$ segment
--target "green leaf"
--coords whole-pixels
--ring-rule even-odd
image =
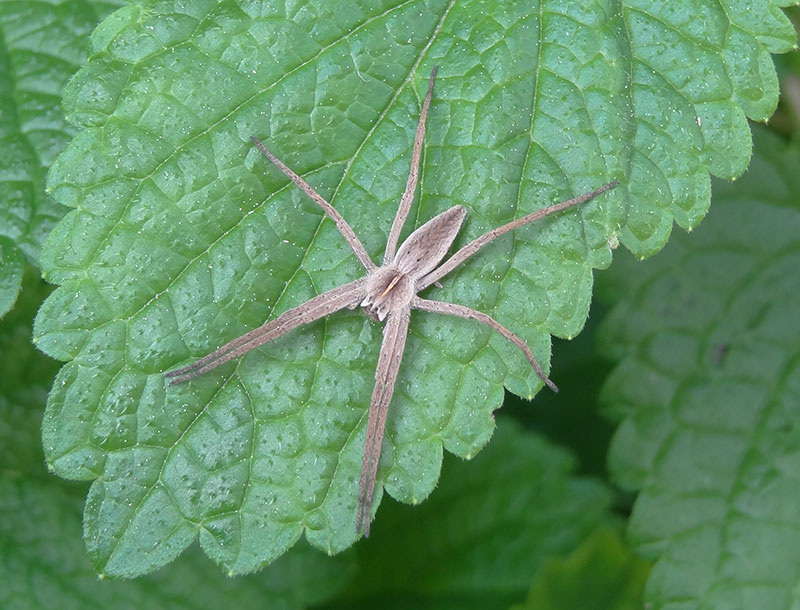
[[[0,605],[5,610],[115,608],[132,608],[200,610],[232,607],[257,610],[278,608],[284,610],[305,608],[332,595],[345,585],[350,571],[345,562],[333,560],[306,546],[296,548],[259,575],[234,580],[226,577],[195,548],[166,569],[135,582],[100,581],[86,556],[81,536],[81,493],[31,479],[0,476],[0,544],[4,550],[0,558]]]
[[[17,299],[21,286],[24,267],[24,258],[14,242],[7,237],[0,235],[0,317],[12,308]]]
[[[626,487],[640,490],[629,528],[630,539],[640,551],[658,560],[648,585],[648,599],[656,609],[781,609],[791,607],[800,573],[797,471],[800,466],[800,418],[797,407],[800,379],[798,348],[800,344],[800,247],[800,209],[798,205],[800,146],[788,146],[763,133],[757,139],[759,153],[750,172],[734,185],[720,185],[713,212],[691,237],[677,236],[659,257],[643,266],[629,261],[613,268],[611,289],[626,297],[610,313],[603,333],[610,352],[620,360],[605,388],[604,397],[612,412],[624,418],[615,436],[609,461],[615,476]]]
[[[0,2],[0,133],[0,318],[13,306],[22,281],[24,260],[36,265],[44,237],[65,212],[65,208],[46,195],[44,189],[45,174],[52,161],[75,133],[75,129],[66,123],[61,110],[61,92],[65,83],[85,61],[88,35],[101,18],[123,2],[88,2],[84,0],[59,2]]]
[[[48,388],[57,370],[56,364],[34,349],[30,342],[32,318],[47,290],[42,282],[28,274],[19,303],[0,323],[0,452],[0,606],[3,610],[140,608],[197,610],[230,607],[249,609],[279,608],[283,610],[299,609],[325,600],[345,588],[353,572],[351,559],[343,557],[332,560],[305,545],[298,546],[259,575],[233,580],[227,578],[196,549],[166,569],[135,582],[99,581],[86,555],[81,535],[81,508],[85,487],[61,482],[45,471],[40,438],[40,425]]]
[[[616,426],[600,413],[599,392],[612,367],[611,362],[599,354],[595,348],[597,328],[604,312],[595,301],[585,327],[579,336],[572,340],[556,340],[553,344],[553,367],[550,375],[559,387],[559,393],[543,392],[532,402],[507,393],[503,405],[503,411],[522,422],[528,428],[569,449],[579,460],[581,473],[606,478],[606,458],[609,442]]]
[[[34,349],[30,342],[33,318],[41,302],[50,291],[42,280],[29,274],[23,280],[21,295],[17,306],[0,321],[0,424],[0,475],[43,477],[46,473],[43,467],[44,459],[41,443],[41,417],[48,391],[58,369],[58,364]]]
[[[419,102],[432,66],[441,65],[429,126],[415,226],[457,202],[471,212],[458,244],[515,216],[618,178],[626,185],[577,211],[509,235],[483,251],[431,295],[488,311],[523,337],[545,363],[551,335],[574,336],[583,325],[589,305],[593,269],[610,264],[612,243],[619,238],[639,254],[654,252],[667,238],[673,219],[687,228],[697,223],[708,205],[709,170],[729,176],[743,171],[750,153],[745,114],[764,119],[778,97],[768,52],[790,49],[795,34],[774,3],[756,12],[734,2],[703,10],[689,2],[679,8],[592,3],[571,5],[434,1],[315,3],[282,7],[270,2],[161,2],[119,10],[93,34],[90,60],[64,92],[66,113],[84,128],[50,170],[49,185],[58,201],[74,209],[53,231],[41,255],[44,276],[61,285],[45,303],[37,319],[36,338],[44,352],[66,361],[50,396],[43,432],[49,465],[66,478],[94,480],[86,508],[86,538],[94,565],[105,574],[135,576],[163,566],[197,538],[210,557],[233,573],[253,571],[279,556],[304,534],[313,545],[333,554],[356,541],[355,506],[366,417],[381,329],[358,313],[332,315],[188,385],[166,389],[162,372],[194,359],[316,294],[362,273],[335,227],[250,145],[249,137],[256,134],[335,205],[377,260],[406,179]],[[529,398],[542,386],[523,356],[503,339],[469,321],[416,314],[390,415],[377,488],[406,503],[427,498],[439,476],[443,449],[468,458],[487,443],[504,387]]]
[[[373,527],[370,539],[357,547],[360,570],[347,592],[327,608],[447,609],[479,608],[483,610],[504,609],[524,595],[532,575],[551,557],[573,552],[597,526],[612,524],[609,490],[594,480],[574,475],[575,461],[567,452],[524,430],[511,418],[499,418],[497,431],[492,443],[471,462],[464,462],[450,456],[444,461],[441,483],[427,502],[417,508],[391,503]]]
[[[616,533],[609,529],[604,528],[599,530],[588,539],[566,560],[552,559],[545,563],[537,574],[524,604],[513,606],[511,610],[560,610],[569,609],[594,610],[638,610],[643,608],[644,585],[650,569],[649,564],[638,557],[620,541]]]

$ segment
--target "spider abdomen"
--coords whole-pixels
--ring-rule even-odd
[[[466,215],[466,209],[458,204],[432,218],[409,235],[399,249],[392,263],[401,271],[416,279],[420,279],[435,268],[450,248],[458,233]]]

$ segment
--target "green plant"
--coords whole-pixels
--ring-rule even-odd
[[[657,608],[789,608],[798,573],[793,465],[797,451],[794,246],[797,149],[760,132],[753,170],[732,186],[714,183],[714,210],[696,232],[670,237],[673,222],[691,230],[709,210],[712,174],[729,180],[743,173],[752,155],[748,118],[765,121],[778,103],[778,82],[769,53],[791,50],[795,35],[778,2],[749,3],[513,3],[433,1],[398,3],[153,2],[125,5],[101,21],[111,4],[2,2],[4,94],[0,218],[0,307],[9,310],[0,328],[5,375],[2,382],[4,549],[0,599],[4,607],[78,607],[89,598],[99,608],[127,595],[155,607],[210,607],[230,590],[209,560],[192,553],[152,577],[102,587],[86,579],[89,566],[62,569],[84,559],[76,545],[80,491],[42,472],[35,433],[47,389],[43,434],[46,464],[62,478],[92,481],[84,514],[84,537],[95,569],[108,576],[141,576],[171,562],[195,540],[227,573],[261,572],[235,582],[241,605],[375,607],[502,607],[521,602],[530,583],[542,592],[547,557],[569,556],[597,527],[618,527],[609,483],[576,475],[574,457],[506,418],[492,437],[504,388],[530,399],[540,384],[524,358],[488,331],[478,338],[467,320],[412,321],[378,478],[390,496],[419,508],[382,502],[369,541],[357,541],[350,524],[361,461],[359,437],[379,345],[379,329],[357,311],[313,324],[174,395],[165,391],[163,371],[217,346],[316,293],[355,278],[359,267],[329,221],[259,162],[248,137],[259,136],[335,205],[377,259],[407,174],[415,119],[430,66],[441,65],[418,193],[409,224],[416,226],[457,202],[471,212],[457,246],[492,226],[617,177],[622,183],[607,200],[491,244],[492,254],[460,269],[436,294],[512,321],[536,353],[548,353],[551,335],[573,337],[586,323],[596,269],[608,267],[618,243],[640,258],[670,249],[644,265],[616,261],[598,285],[609,312],[597,342],[618,363],[602,392],[610,415],[621,419],[609,456],[615,482],[640,493],[626,526],[633,547],[656,562],[645,596]],[[28,346],[31,313],[48,292],[38,279],[37,263],[45,280],[57,285],[38,310],[34,336],[40,350],[65,363],[60,370]],[[551,375],[565,389],[571,383],[556,354]],[[23,570],[62,585],[42,593]],[[186,570],[201,571],[204,589],[186,583]],[[152,594],[154,577],[180,601]],[[58,93],[88,51],[88,59],[64,88],[62,117]],[[56,553],[45,553],[46,532],[54,532]],[[475,462],[442,461],[444,451]],[[333,559],[297,543],[302,536]],[[44,98],[35,83],[56,83]],[[564,569],[586,570],[581,558]]]

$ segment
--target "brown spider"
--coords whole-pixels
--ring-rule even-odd
[[[344,308],[353,309],[358,307],[377,320],[386,321],[371,400],[359,487],[356,530],[369,536],[372,500],[387,415],[406,341],[411,311],[416,309],[480,321],[498,332],[522,350],[537,374],[552,391],[557,391],[555,384],[547,378],[530,349],[522,339],[486,314],[461,305],[420,298],[417,293],[437,282],[484,246],[505,233],[589,200],[617,185],[617,181],[610,182],[587,194],[538,210],[490,231],[470,242],[437,267],[457,236],[467,211],[457,205],[441,213],[414,231],[397,250],[397,243],[415,194],[418,179],[420,154],[425,132],[425,121],[430,104],[437,70],[436,66],[432,71],[416,131],[408,181],[389,233],[382,266],[374,264],[356,234],[340,214],[306,182],[270,152],[253,136],[252,141],[286,176],[326,212],[367,272],[364,277],[325,292],[285,312],[276,318],[234,340],[190,365],[167,373],[171,385],[182,383],[211,370],[298,327]]]

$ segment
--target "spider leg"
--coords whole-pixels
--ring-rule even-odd
[[[376,371],[376,378],[370,405],[359,488],[356,527],[356,532],[364,531],[365,536],[369,536],[371,513],[371,508],[376,477],[379,463],[388,410],[392,396],[407,337],[410,317],[410,307],[392,311],[388,314]]]
[[[411,308],[432,312],[446,314],[479,321],[489,326],[522,350],[540,379],[554,392],[558,392],[557,386],[547,377],[525,341],[488,315],[465,306],[446,302],[431,300],[415,297],[411,304]]]
[[[616,180],[602,186],[595,190],[572,199],[540,209],[499,227],[489,231],[465,245],[439,267],[418,281],[416,290],[420,291],[439,280],[458,266],[484,246],[503,234],[531,223],[551,214],[556,213],[588,201],[618,185]]]
[[[357,280],[332,289],[310,299],[304,303],[288,310],[276,318],[232,341],[188,366],[166,373],[165,377],[172,378],[169,385],[179,384],[205,373],[255,348],[279,337],[300,326],[314,321],[329,314],[346,307],[352,308],[358,305],[364,297],[364,278]]]
[[[258,138],[252,136],[251,139],[263,154],[298,187],[314,201],[334,222],[340,233],[348,243],[358,259],[367,271],[375,270],[376,266],[370,258],[361,242],[353,230],[337,210],[311,187],[306,181],[287,166],[268,150]]]
[[[432,70],[429,80],[427,93],[422,106],[414,140],[410,170],[405,191],[402,196],[387,241],[383,264],[388,264],[394,259],[398,241],[411,206],[417,186],[419,174],[419,161],[426,128],[426,119],[432,96],[435,80],[439,66],[435,66]]]

